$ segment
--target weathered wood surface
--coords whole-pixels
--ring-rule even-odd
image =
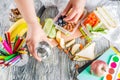
[[[67,55],[63,52],[59,50],[57,49],[59,48],[54,48],[53,51],[53,57],[50,61],[52,62],[41,62],[41,63],[35,60],[34,58],[30,57],[29,56],[29,60],[27,64],[23,66],[19,67],[11,67],[4,70],[0,71],[0,80],[76,80],[76,76],[77,74],[75,70],[74,66],[76,63],[80,65],[81,66],[83,65],[88,61],[84,62],[84,61],[82,62],[70,61]],[[4,0],[6,1],[0,0],[0,35],[3,36],[3,33],[8,30],[8,29],[12,23],[10,22],[8,18],[9,8],[12,3],[13,0]],[[110,46],[110,44],[108,40],[102,37],[98,40],[96,40],[95,54],[96,53],[101,53],[108,49]],[[47,17],[54,17],[57,13],[57,12],[56,8],[47,8],[42,16],[42,20],[43,19]],[[38,11],[41,6],[41,5],[36,3],[37,7],[36,6],[36,11]]]

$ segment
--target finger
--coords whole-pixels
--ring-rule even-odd
[[[39,57],[38,57],[36,49],[36,47],[32,42],[31,47],[31,53],[36,60],[40,61],[43,60]]]
[[[33,57],[39,61],[41,61],[41,58],[39,57],[38,56],[36,52],[35,53],[36,49],[34,45],[32,45],[34,44],[29,41],[27,44],[29,51],[32,55]],[[37,44],[36,43],[36,45],[37,45]]]
[[[77,23],[83,12],[80,12],[78,13],[70,20],[67,22],[73,23]]]
[[[71,5],[70,1],[67,5],[67,6],[62,13],[63,16],[67,14],[72,6]]]
[[[79,18],[79,15],[77,13],[72,19],[67,22],[72,23],[77,23]]]
[[[72,9],[69,14],[68,14],[66,18],[63,19],[66,21],[68,21],[74,18],[77,13],[76,9],[72,8]]]
[[[27,45],[30,41],[31,40],[26,40]]]

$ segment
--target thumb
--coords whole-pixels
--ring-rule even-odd
[[[36,46],[37,48],[37,44],[33,45],[32,48],[31,53],[35,59],[41,62],[43,60],[38,56]]]

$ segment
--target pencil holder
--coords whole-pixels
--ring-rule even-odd
[[[24,47],[25,43],[25,39],[19,36],[16,36],[12,42],[11,38],[11,34],[8,32],[6,32],[5,35],[5,39],[2,39],[2,37],[0,37],[0,41],[2,45],[0,48],[0,64],[2,67],[2,69],[6,68],[10,66],[22,66],[26,64],[28,60],[27,49]]]

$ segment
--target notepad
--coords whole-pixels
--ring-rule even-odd
[[[79,80],[103,80],[104,77],[98,77],[94,75],[90,74],[90,66],[87,67],[87,68],[80,73],[77,77]],[[110,59],[112,56],[113,55],[118,54],[117,50],[116,52],[114,48],[112,48],[108,49],[104,54],[103,52],[103,55],[98,58],[98,60],[102,60],[106,62],[108,65],[110,61]]]

